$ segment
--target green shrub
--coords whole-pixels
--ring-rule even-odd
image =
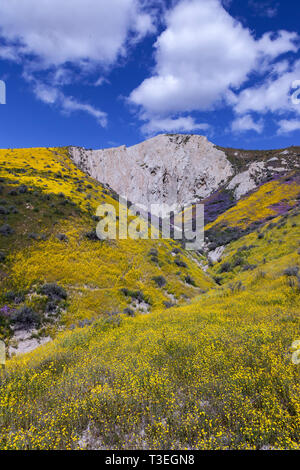
[[[66,300],[67,298],[67,294],[64,288],[55,283],[47,283],[40,287],[39,292],[41,294],[46,296],[52,300],[56,301],[59,300]]]
[[[133,291],[126,288],[122,288],[121,291],[126,297],[131,297],[131,298],[136,300],[139,302],[145,302],[146,300],[144,295],[142,291]]]
[[[152,256],[156,258],[157,256],[158,258],[158,250],[155,248],[151,248],[149,252],[148,251],[148,256]]]
[[[132,317],[136,315],[135,314],[134,311],[130,308],[125,308],[123,311],[123,313],[127,315]]]
[[[88,239],[92,241],[98,241],[100,240],[97,234],[96,230],[91,230],[93,231],[86,232],[84,236]]]
[[[19,186],[18,190],[19,194],[24,194],[28,192],[28,189],[26,185],[25,184],[21,184],[23,185]]]
[[[156,276],[152,277],[152,280],[156,283],[159,288],[164,287],[167,283],[166,279],[163,276],[159,275],[161,276]]]
[[[242,271],[251,271],[257,268],[257,265],[245,264],[247,265],[243,266]]]
[[[40,319],[39,315],[30,308],[27,305],[23,306],[12,314],[12,323],[21,326],[25,328],[28,328],[40,325]]]
[[[10,303],[19,304],[25,301],[25,293],[22,291],[8,291],[4,296],[5,300]]]
[[[2,206],[0,206],[0,215],[8,215],[10,212],[6,207]]]
[[[182,260],[180,258],[176,258],[174,261],[174,262],[178,267],[187,268],[187,264]]]
[[[5,224],[0,227],[0,235],[6,236],[10,236],[10,235],[14,234],[14,230],[11,228],[9,224]]]
[[[242,266],[244,264],[244,260],[241,256],[237,255],[239,256],[235,256],[234,260],[233,258],[232,266],[233,268],[235,267]]]
[[[64,234],[59,233],[58,235],[57,233],[57,239],[61,241],[66,241],[66,242],[68,241],[68,237]]]
[[[191,285],[195,287],[196,287],[196,284],[193,278],[189,275],[185,276],[185,281],[186,283]]]
[[[299,272],[299,268],[298,266],[288,267],[284,272],[284,275],[289,277],[296,276],[297,276]]]
[[[165,307],[166,308],[168,309],[173,307],[175,304],[169,301],[164,301],[163,303]]]
[[[219,272],[220,273],[227,273],[231,271],[231,264],[228,262],[223,263],[220,267]]]

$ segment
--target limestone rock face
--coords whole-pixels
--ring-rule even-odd
[[[234,169],[223,151],[219,150],[203,136],[195,135],[160,135],[137,145],[128,148],[124,146],[116,148],[100,150],[87,150],[75,147],[70,149],[71,155],[75,163],[92,177],[104,184],[108,185],[119,194],[128,198],[131,202],[145,206],[148,210],[152,204],[167,204],[175,207],[181,207],[193,202],[199,201],[216,191],[234,176]]]
[[[266,166],[264,162],[255,162],[250,164],[249,168],[245,171],[236,175],[231,181],[227,187],[227,189],[235,191],[234,192],[235,199],[239,199],[250,191],[256,188],[263,179],[267,175],[267,171]]]
[[[76,165],[92,177],[113,189],[116,193],[155,215],[167,215],[170,209],[176,212],[192,203],[200,202],[222,189],[224,193],[228,193],[237,201],[270,177],[284,175],[291,171],[299,171],[300,147],[291,147],[285,150],[259,151],[254,151],[227,149],[218,148],[205,137],[197,135],[163,134],[131,147],[122,146],[117,148],[98,150],[87,150],[83,148],[74,147],[70,148],[70,154]]]

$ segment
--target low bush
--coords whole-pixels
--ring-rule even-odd
[[[244,263],[244,259],[240,256],[235,256],[234,260],[233,258],[232,266],[233,268],[235,267],[242,266]]]
[[[4,296],[6,301],[10,303],[19,304],[25,301],[25,293],[21,291],[8,291]]]
[[[231,271],[231,264],[228,262],[223,263],[220,267],[219,272],[220,273],[227,273]]]
[[[41,294],[46,296],[50,299],[55,301],[60,300],[66,300],[67,298],[67,294],[64,288],[55,283],[47,283],[40,287],[39,292]]]
[[[10,213],[9,209],[8,209],[5,207],[4,206],[0,206],[0,215],[8,215]]]
[[[155,248],[151,248],[148,253],[148,256],[158,257],[158,250]]]
[[[245,264],[247,265],[243,266],[242,271],[246,272],[247,271],[251,271],[257,268],[257,265]]]
[[[132,317],[136,315],[135,314],[134,311],[130,308],[125,308],[123,311],[123,313],[127,315]]]
[[[174,261],[174,262],[178,267],[187,268],[187,264],[182,260],[180,258],[176,258]]]
[[[185,275],[185,279],[184,277],[186,283],[195,287],[196,287],[196,284],[193,278],[189,275],[187,275],[186,277]]]
[[[126,297],[130,297],[133,299],[137,300],[138,302],[142,302],[146,301],[145,297],[142,291],[132,291],[126,288],[122,288],[121,291]]]
[[[156,283],[159,288],[164,287],[167,283],[166,279],[163,276],[159,275],[161,276],[156,276],[152,277],[152,280]]]
[[[298,266],[288,267],[284,272],[284,275],[289,277],[296,276],[297,276],[299,272],[299,268]]]
[[[32,239],[37,241],[38,239],[39,241],[39,235],[36,233],[30,233],[28,236],[29,239]]]
[[[93,241],[98,241],[100,240],[97,234],[96,230],[92,230],[92,231],[85,233],[85,237],[90,240]]]
[[[19,186],[18,190],[19,194],[24,194],[28,192],[28,189],[26,185],[22,184],[23,185]]]
[[[175,304],[169,301],[164,301],[163,303],[166,309],[172,308]]]
[[[18,195],[18,191],[15,189],[13,189],[9,191],[8,194],[10,196],[17,196]]]
[[[19,212],[15,206],[10,206],[9,209],[10,213],[15,214],[19,213]]]
[[[11,317],[12,321],[12,323],[16,324],[25,328],[28,328],[41,325],[40,324],[40,318],[38,314],[30,308],[27,305],[23,306],[19,309],[14,312]]]
[[[0,235],[6,236],[10,236],[10,235],[14,234],[14,230],[9,226],[11,225],[5,224],[0,227]]]
[[[59,233],[58,235],[57,233],[57,239],[61,241],[68,241],[68,237],[64,234]]]

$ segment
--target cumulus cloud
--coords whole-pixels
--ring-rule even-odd
[[[202,130],[207,131],[211,127],[205,123],[197,123],[194,118],[189,116],[187,117],[172,118],[156,119],[154,118],[147,123],[142,126],[142,132],[147,135],[154,134],[158,132],[190,132],[198,130]]]
[[[298,37],[296,33],[281,31],[276,34],[267,33],[259,39],[255,39],[250,30],[244,27],[225,10],[219,0],[181,0],[172,10],[167,13],[166,20],[166,29],[158,38],[155,45],[156,51],[156,61],[155,74],[146,80],[136,89],[130,95],[131,102],[142,107],[147,113],[165,115],[187,111],[212,109],[217,102],[225,98],[229,90],[239,88],[259,65],[268,63],[277,56],[289,51],[297,52],[297,47],[295,42]]]
[[[39,100],[49,105],[58,106],[61,110],[67,114],[74,112],[84,112],[90,115],[96,119],[100,126],[106,127],[107,123],[107,114],[100,110],[89,104],[84,103],[80,102],[73,97],[66,96],[62,91],[57,88],[45,85],[44,83],[36,82],[34,85],[33,89],[36,96]]]
[[[0,7],[0,35],[10,47],[14,47],[15,52],[24,55],[33,55],[46,65],[60,65],[69,62],[77,64],[81,62],[100,63],[106,65],[112,64],[117,58],[119,54],[125,55],[126,51],[125,44],[130,33],[142,37],[154,30],[153,21],[149,14],[143,11],[138,0],[112,0],[108,2],[104,0],[46,0],[1,0]]]
[[[232,123],[231,128],[232,131],[238,133],[247,131],[252,130],[260,134],[261,134],[264,128],[264,124],[262,119],[258,120],[260,121],[255,122],[251,116],[252,115],[244,115],[246,116],[239,117],[235,119]]]
[[[291,119],[293,120],[282,120],[278,122],[279,127],[277,133],[280,134],[287,134],[296,131],[300,130],[300,120],[295,120]]]
[[[247,88],[238,95],[236,100],[235,111],[241,114],[251,111],[262,113],[270,112],[277,113],[288,112],[292,111],[296,113],[300,113],[300,106],[292,103],[291,90],[294,84],[300,77],[300,60],[298,60],[287,71],[285,66],[276,77],[272,76],[265,80],[262,84]]]
[[[41,71],[49,73],[45,83],[51,83],[57,86],[62,86],[70,81],[70,76],[74,78],[74,65],[80,73],[99,68],[105,70],[110,67],[121,57],[126,56],[128,43],[135,43],[146,35],[155,31],[153,16],[146,11],[142,0],[76,0],[0,0],[0,58],[23,62],[24,69],[24,77],[31,81],[37,78],[37,73]],[[94,107],[87,105],[80,105],[81,110],[93,115],[98,119],[98,112],[94,113]],[[69,110],[78,110],[79,105],[75,100],[68,103]]]

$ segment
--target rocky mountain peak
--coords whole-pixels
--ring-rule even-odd
[[[76,164],[89,175],[109,187],[135,204],[143,205],[149,210],[152,204],[167,204],[176,210],[195,202],[199,202],[209,197],[221,189],[230,192],[232,198],[237,200],[258,186],[263,181],[276,175],[282,175],[293,169],[299,169],[299,159],[300,149],[296,147],[286,149],[266,151],[250,151],[220,148],[211,143],[205,136],[177,134],[161,134],[131,147],[121,146],[116,148],[93,150],[75,147],[70,148],[71,157]]]
[[[219,150],[203,136],[195,135],[180,135],[162,134],[131,147],[124,146],[116,148],[100,150],[87,150],[80,148],[71,148],[70,152],[75,163],[90,175],[102,183],[109,185],[113,190],[135,203],[144,205],[149,209],[151,204],[163,204],[184,206],[194,201],[198,201],[208,196],[231,178],[234,174],[234,168],[223,151]]]

